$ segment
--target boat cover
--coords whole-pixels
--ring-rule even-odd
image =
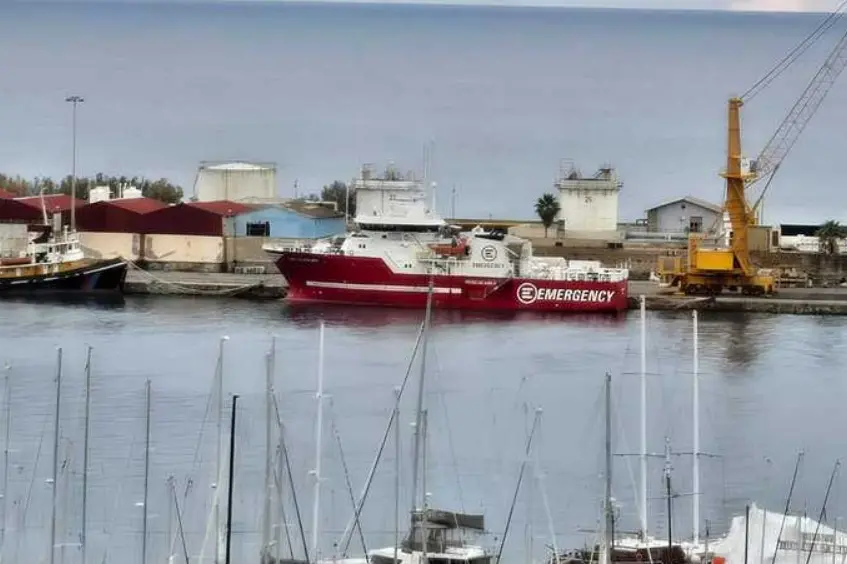
[[[434,525],[438,525],[449,528],[463,528],[484,531],[484,515],[467,514],[435,509],[429,509],[427,522]],[[417,512],[413,514],[413,524],[422,521],[422,512]]]

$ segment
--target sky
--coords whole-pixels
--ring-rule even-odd
[[[670,9],[719,10],[770,12],[832,12],[846,0],[293,0],[300,2],[308,2],[329,1],[333,2],[392,3],[496,5],[584,7],[593,8]],[[218,1],[231,2],[284,2],[288,0],[119,0],[131,2],[157,2],[161,1],[194,2]],[[58,0],[73,2],[79,0]],[[117,0],[100,0],[112,2]]]
[[[610,8],[657,9],[690,9],[779,12],[831,12],[841,4],[841,0],[341,0],[339,1],[366,2],[404,3],[410,2],[423,3],[491,4],[506,5],[532,5]],[[267,1],[285,1],[283,0],[263,0]]]

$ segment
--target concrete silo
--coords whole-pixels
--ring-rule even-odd
[[[266,201],[276,199],[276,165],[271,163],[228,162],[220,163],[211,163],[205,162],[200,165],[197,173],[194,186],[194,193],[196,200],[201,202],[226,200],[233,201]]]

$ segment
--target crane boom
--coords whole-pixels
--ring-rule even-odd
[[[847,64],[847,32],[845,32],[820,68],[755,161],[750,171],[756,175],[747,181],[747,188],[762,178],[771,176],[776,173],[783,160],[791,149]],[[758,208],[764,195],[764,190],[753,206],[753,212]]]

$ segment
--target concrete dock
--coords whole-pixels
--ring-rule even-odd
[[[638,296],[645,295],[647,309],[668,311],[693,309],[730,312],[748,312],[782,314],[825,315],[847,315],[847,288],[784,288],[775,297],[753,297],[727,296],[715,298],[672,295],[663,294],[655,283],[646,281],[629,281],[630,309],[638,309]],[[169,271],[141,271],[133,269],[128,273],[124,293],[132,295],[176,295],[258,299],[281,299],[286,292],[284,280],[279,274],[252,275],[221,273],[196,273]]]
[[[254,299],[279,299],[285,296],[285,280],[278,274],[251,275],[222,273],[200,273],[169,271],[142,271],[132,268],[127,274],[124,290],[128,295],[184,295],[218,297],[236,297]]]

